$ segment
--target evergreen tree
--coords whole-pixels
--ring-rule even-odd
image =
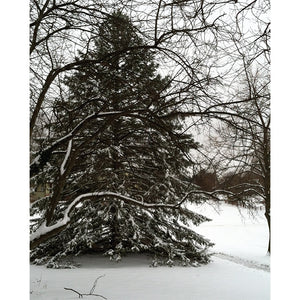
[[[138,49],[127,54],[118,54],[118,50],[142,45],[143,42],[128,17],[116,11],[112,16],[108,17],[99,28],[99,36],[95,41],[95,45],[86,58],[93,59],[112,52],[117,53],[104,63],[92,64],[82,67],[65,79],[65,83],[69,91],[68,100],[57,101],[55,109],[57,120],[53,127],[56,136],[64,134],[81,120],[96,112],[124,111],[147,112],[147,118],[134,118],[130,115],[106,120],[94,120],[72,142],[72,170],[66,180],[64,188],[60,195],[61,203],[56,212],[57,218],[61,217],[61,213],[67,204],[76,196],[86,192],[107,191],[118,193],[137,199],[141,199],[146,203],[163,202],[167,204],[176,204],[188,190],[188,183],[184,180],[190,163],[186,154],[197,145],[189,135],[181,133],[183,127],[178,120],[173,119],[161,121],[157,116],[161,113],[176,110],[175,99],[166,96],[171,84],[168,77],[164,78],[157,73],[157,65],[151,52]],[[213,244],[186,227],[190,221],[197,225],[210,219],[190,211],[183,207],[177,210],[163,208],[152,210],[133,206],[117,199],[105,198],[99,201],[87,200],[74,210],[71,222],[66,229],[57,236],[49,240],[31,252],[31,257],[36,261],[48,261],[48,266],[55,266],[57,260],[65,255],[90,251],[104,252],[116,260],[120,259],[123,253],[136,252],[149,252],[155,256],[154,265],[159,261],[173,265],[175,258],[184,264],[195,263],[207,263],[209,259],[206,249]],[[51,162],[60,166],[61,162],[59,157]],[[196,197],[190,200],[198,201]]]

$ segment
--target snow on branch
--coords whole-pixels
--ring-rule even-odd
[[[72,148],[72,139],[71,139],[68,144],[68,146],[66,154],[64,160],[61,165],[60,171],[61,175],[63,175],[65,171],[65,167],[70,155]]]
[[[180,201],[175,204],[157,203],[146,203],[127,196],[112,192],[98,192],[88,193],[80,195],[73,200],[69,205],[65,211],[64,216],[61,220],[54,224],[49,226],[48,227],[45,220],[41,225],[36,231],[31,234],[30,238],[31,246],[34,247],[40,243],[39,241],[43,241],[64,229],[70,221],[70,217],[71,211],[75,208],[77,204],[87,199],[96,198],[111,197],[119,199],[131,204],[142,207],[148,209],[166,208],[171,209],[179,209],[182,204],[188,199],[190,195],[195,194],[203,194],[210,197],[216,200],[222,200],[217,196],[220,194],[229,194],[233,195],[233,193],[227,191],[219,190],[212,192],[208,192],[201,190],[194,190],[187,193]]]
[[[112,197],[122,200],[128,203],[142,207],[148,209],[166,208],[173,209],[178,209],[182,203],[186,201],[191,194],[199,191],[190,192],[185,195],[182,200],[175,204],[155,203],[145,203],[144,201],[140,201],[127,196],[112,192],[98,192],[88,193],[80,195],[73,200],[66,209],[64,213],[64,217],[59,221],[52,225],[47,226],[45,220],[36,231],[31,234],[30,239],[31,245],[33,248],[43,241],[64,229],[70,221],[70,216],[71,212],[75,207],[79,203],[87,199],[95,198]]]
[[[30,165],[31,176],[35,175],[47,162],[54,151],[59,147],[66,142],[70,141],[73,137],[91,121],[97,119],[109,117],[117,117],[126,116],[143,119],[141,114],[146,111],[140,110],[133,110],[131,111],[119,111],[101,112],[97,112],[92,114],[88,116],[80,122],[68,133],[55,141],[39,153],[34,159]]]
[[[232,192],[224,190],[217,190],[210,192],[202,190],[193,190],[189,192],[175,205],[178,207],[187,200],[190,195],[195,194],[201,194],[206,196],[211,199],[217,200],[218,201],[222,201],[223,199],[218,196],[223,195],[234,195]]]

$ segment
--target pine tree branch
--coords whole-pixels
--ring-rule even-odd
[[[216,198],[215,193],[210,193],[203,191],[192,191],[186,194],[182,199],[182,200],[175,204],[155,203],[145,203],[144,201],[140,201],[133,198],[129,197],[116,193],[107,191],[109,192],[99,192],[89,193],[83,194],[75,198],[72,203],[68,206],[64,213],[64,216],[61,220],[50,226],[46,226],[46,221],[42,223],[40,227],[36,231],[31,234],[30,239],[30,245],[31,249],[33,249],[46,240],[62,231],[69,223],[71,219],[70,215],[72,211],[76,206],[76,205],[85,200],[95,198],[97,199],[107,197],[112,197],[126,202],[134,205],[142,207],[146,209],[156,209],[160,208],[165,209],[179,209],[182,204],[186,201],[191,194],[198,193],[206,194],[212,197]]]

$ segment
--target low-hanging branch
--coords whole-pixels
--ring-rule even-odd
[[[97,199],[107,197],[112,197],[126,202],[130,204],[145,208],[146,209],[179,209],[182,204],[188,199],[190,195],[195,194],[203,194],[212,198],[216,200],[222,200],[216,196],[219,194],[228,193],[230,192],[226,191],[221,191],[208,192],[201,190],[194,190],[185,194],[185,195],[180,201],[175,204],[157,203],[146,203],[127,196],[112,192],[95,192],[82,194],[77,197],[71,202],[67,208],[64,213],[64,217],[59,221],[53,225],[47,226],[45,221],[38,227],[36,231],[31,234],[30,239],[30,245],[31,249],[33,249],[42,243],[63,230],[67,227],[71,219],[70,215],[73,209],[81,202],[87,199]]]

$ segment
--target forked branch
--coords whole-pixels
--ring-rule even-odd
[[[98,279],[103,277],[106,275],[102,275],[97,278],[96,279],[94,282],[92,287],[89,293],[81,293],[71,288],[66,288],[66,287],[63,289],[68,290],[75,292],[77,295],[78,293],[79,298],[83,298],[83,296],[96,296],[100,297],[104,299],[108,299],[102,295],[98,294],[94,294],[94,291],[96,287]]]

